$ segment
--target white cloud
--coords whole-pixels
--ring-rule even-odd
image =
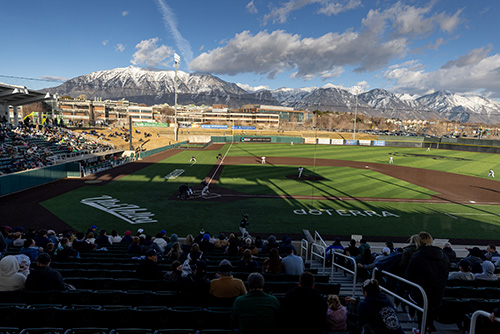
[[[203,53],[190,63],[191,69],[218,74],[233,75],[250,72],[263,75],[273,78],[278,74],[288,71],[294,72],[290,77],[310,80],[315,77],[326,79],[340,75],[346,66],[352,66],[355,72],[364,72],[377,70],[386,66],[392,60],[406,56],[413,38],[421,38],[439,29],[444,32],[451,32],[461,21],[460,15],[461,9],[452,15],[432,12],[433,2],[425,7],[408,6],[398,2],[391,7],[384,10],[370,10],[362,22],[362,31],[348,30],[342,33],[328,33],[315,38],[297,35],[278,30],[272,32],[262,31],[253,35],[248,31],[244,31],[225,41],[221,47]],[[356,0],[347,0],[339,2],[328,0],[289,0],[280,7],[273,8],[266,18],[284,22],[291,12],[313,3],[319,4],[322,10],[333,14],[342,9],[348,10],[360,5]],[[445,40],[439,37],[434,44],[430,44],[426,47],[437,49]]]
[[[116,51],[123,52],[125,50],[125,46],[122,44],[120,43],[116,45],[115,48]]]
[[[153,67],[162,65],[167,67],[166,59],[172,57],[174,51],[170,48],[164,45],[157,46],[159,38],[154,38],[147,40],[143,40],[134,47],[138,50],[133,54],[132,58],[131,63],[135,65],[142,65],[153,66]]]
[[[271,79],[278,74],[290,70],[296,70],[295,77],[307,79],[313,75],[318,76],[337,75],[338,67],[349,65],[359,66],[355,70],[360,72],[377,69],[384,65],[391,59],[406,52],[406,45],[404,40],[396,40],[385,43],[378,43],[377,38],[368,31],[361,34],[349,31],[342,34],[329,33],[317,38],[302,38],[298,35],[293,35],[280,30],[270,33],[263,31],[252,36],[248,30],[238,34],[224,46],[202,54],[191,62],[190,67],[194,70],[198,70],[212,73],[233,75],[245,72],[251,72],[259,74],[265,74]]]
[[[106,45],[110,42],[108,40],[104,40],[103,42],[102,40],[102,45],[104,46],[108,46]]]
[[[40,79],[50,81],[54,81],[63,82],[68,80],[69,79],[64,77],[50,76],[41,76]]]
[[[123,16],[126,16],[130,13],[128,11],[124,11],[120,14]]]
[[[361,0],[290,0],[277,7],[272,7],[269,13],[264,16],[263,23],[265,26],[268,22],[279,23],[285,23],[292,12],[300,9],[305,6],[313,4],[318,4],[321,6],[317,13],[328,15],[335,15],[356,8],[361,5]]]
[[[268,90],[270,86],[262,85],[254,87],[247,84],[237,83],[235,84],[239,86],[239,87],[247,91],[248,92],[255,92],[261,90]]]
[[[395,90],[400,91],[405,91],[415,94],[421,94],[426,92],[430,89],[437,90],[449,90],[464,93],[480,90],[486,95],[490,95],[495,98],[500,97],[500,53],[488,57],[487,53],[490,49],[481,48],[472,50],[467,54],[452,62],[447,63],[439,69],[433,72],[425,72],[425,68],[418,62],[414,61],[390,67],[385,73],[385,78],[394,82]]]
[[[257,14],[258,12],[258,11],[253,1],[253,0],[249,2],[246,6],[246,11],[251,14]]]
[[[156,0],[159,9],[162,15],[163,21],[165,26],[175,40],[176,44],[185,60],[189,64],[193,58],[193,53],[191,49],[190,43],[186,40],[184,38],[177,28],[177,21],[174,13],[164,0]]]

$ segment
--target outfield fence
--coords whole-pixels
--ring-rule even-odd
[[[158,153],[171,149],[173,149],[186,144],[189,142],[187,141],[182,141],[184,142],[180,142],[165,146],[141,152],[138,153],[138,157],[141,158],[145,158]]]

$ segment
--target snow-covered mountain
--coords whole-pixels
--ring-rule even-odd
[[[95,72],[68,80],[60,86],[48,89],[46,91],[74,97],[84,94],[89,98],[100,97],[107,99],[118,99],[123,98],[135,102],[150,105],[162,103],[174,104],[174,81],[175,75],[174,71],[128,66],[130,67]],[[227,82],[209,74],[203,73],[186,73],[178,70],[177,91],[179,104],[224,104],[236,109],[245,104],[278,104],[271,94],[262,92],[248,93],[236,84]]]
[[[353,112],[356,108],[359,113],[366,115],[405,119],[428,119],[432,117],[461,121],[496,123],[500,122],[500,103],[483,97],[440,91],[419,97],[405,93],[397,94],[381,89],[375,89],[358,94],[358,101],[356,105],[356,96],[349,89],[329,84],[322,87],[288,88],[284,87],[274,90],[247,91],[236,84],[228,82],[207,73],[186,73],[178,70],[178,104],[224,104],[232,108],[239,108],[246,104],[280,105],[294,108],[299,110],[345,112]],[[124,98],[131,101],[151,105],[161,103],[174,104],[174,71],[129,66],[129,67],[96,72],[74,78],[57,87],[46,89],[45,91],[74,97],[84,94],[89,98],[98,97],[113,99]]]

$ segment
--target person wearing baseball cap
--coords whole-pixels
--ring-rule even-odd
[[[232,273],[232,265],[230,261],[224,258],[219,265],[219,277],[211,281],[210,286],[210,294],[215,297],[220,298],[234,298],[248,293],[243,282],[241,279],[233,278]]]
[[[163,274],[160,268],[157,263],[158,259],[158,254],[155,249],[150,248],[150,249],[146,251],[144,261],[143,259],[137,268],[136,274],[139,279],[150,280],[160,280],[163,278]]]

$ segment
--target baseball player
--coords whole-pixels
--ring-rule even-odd
[[[266,163],[265,159],[267,158],[264,156],[262,156],[261,160],[261,164],[265,164]]]
[[[301,176],[303,172],[304,168],[303,167],[299,167],[298,170],[298,178],[301,178]]]
[[[197,161],[195,155],[193,155],[190,160],[190,162],[196,162]]]
[[[393,164],[393,156],[390,156],[389,159],[389,164]]]
[[[245,214],[242,220],[241,220],[239,228],[242,236],[243,236],[247,233],[246,229],[249,224],[248,219],[248,215]]]
[[[495,178],[494,173],[495,172],[491,169],[490,168],[488,175],[488,177],[492,176],[490,177]]]

